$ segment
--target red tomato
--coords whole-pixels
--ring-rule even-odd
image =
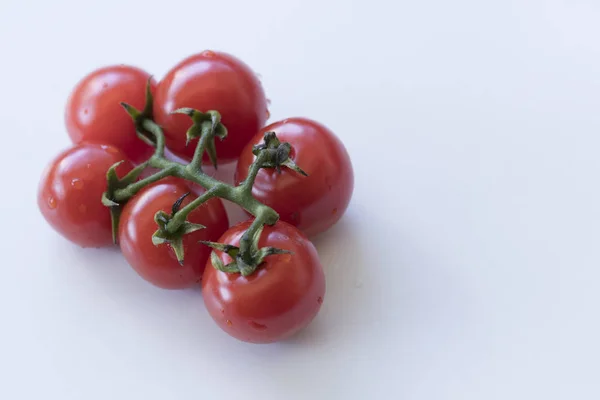
[[[217,155],[220,162],[228,162],[237,158],[245,145],[264,124],[267,118],[267,103],[261,83],[254,72],[242,61],[226,53],[205,51],[185,59],[168,72],[158,86],[155,98],[154,109],[155,120],[165,130],[166,146],[177,155],[188,158],[193,158],[195,146],[191,144],[186,147],[186,132],[192,123],[190,117],[179,114],[170,114],[175,110],[186,106],[200,111],[217,110],[222,115],[222,122],[228,130],[228,136],[224,141],[216,140]]]
[[[136,135],[135,127],[131,118],[119,104],[125,102],[140,110],[144,109],[146,87],[150,74],[133,66],[118,65],[105,67],[92,72],[79,81],[69,97],[66,108],[65,119],[67,129],[73,143],[79,143],[84,141],[110,144],[122,149],[132,160],[140,162],[151,155],[152,148],[140,140]],[[156,83],[153,79],[151,92],[155,90]]]
[[[121,150],[113,146],[87,143],[82,143],[64,151],[55,158],[46,169],[40,183],[38,193],[38,205],[42,214],[51,226],[67,239],[83,247],[100,247],[112,245],[112,234],[110,212],[101,202],[101,196],[107,190],[106,172],[114,164],[123,160],[127,160],[116,168],[117,174],[120,178],[130,171],[133,167]]]
[[[294,253],[268,256],[258,270],[246,277],[238,273],[227,273],[214,269],[209,258],[202,282],[202,293],[207,310],[220,327],[230,335],[240,340],[255,343],[267,343],[282,340],[294,334],[309,324],[320,310],[325,294],[325,276],[315,247],[298,229],[284,222],[279,222],[274,226],[265,226],[259,243],[259,247],[270,246],[289,250]],[[218,241],[239,246],[240,238],[250,225],[251,221],[247,221],[229,229]],[[226,254],[216,251],[224,264],[231,262],[231,258]]]
[[[186,220],[203,225],[207,228],[184,235],[183,240],[185,256],[183,266],[179,264],[171,247],[167,243],[156,246],[152,243],[152,236],[158,227],[154,219],[155,214],[161,210],[169,214],[175,201],[187,192],[193,192],[183,200],[182,208],[197,197],[183,179],[166,178],[145,188],[127,203],[121,215],[119,229],[119,240],[122,252],[127,261],[141,277],[156,286],[167,289],[178,289],[190,287],[200,282],[211,249],[198,242],[202,240],[215,241],[228,227],[228,221],[225,209],[220,199],[214,197],[190,213]]]
[[[291,118],[271,124],[262,129],[248,144],[243,151],[237,165],[235,180],[237,185],[247,177],[249,168],[255,157],[252,152],[253,146],[262,142],[265,131],[274,131],[281,142],[289,142],[292,147],[290,158],[307,173],[307,178],[288,168],[282,168],[281,175],[274,169],[261,169],[257,176],[252,192],[257,199],[277,211],[281,219],[296,226],[310,237],[326,230],[338,221],[344,213],[351,199],[354,183],[353,170],[349,155],[341,141],[326,127],[314,121],[303,118]]]

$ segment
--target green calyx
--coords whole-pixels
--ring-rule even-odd
[[[253,154],[257,156],[262,152],[266,152],[268,156],[262,166],[265,168],[275,168],[280,174],[282,166],[289,168],[304,176],[308,176],[308,174],[304,171],[289,157],[292,149],[290,144],[286,142],[281,143],[277,137],[275,132],[266,132],[264,136],[264,142],[253,147]]]
[[[155,222],[157,223],[158,227],[157,231],[153,234],[152,239],[153,244],[157,246],[166,243],[170,245],[174,251],[180,265],[183,265],[184,259],[183,236],[185,235],[205,228],[205,226],[187,221],[184,221],[175,228],[173,228],[172,222],[179,211],[183,201],[190,193],[186,193],[175,202],[172,207],[172,211],[170,215],[161,210],[155,214]]]
[[[292,254],[287,250],[270,247],[259,247],[259,241],[265,224],[257,217],[252,223],[248,229],[242,236],[239,247],[228,244],[204,241],[202,243],[216,250],[220,251],[229,255],[233,259],[230,263],[224,264],[219,256],[213,251],[211,254],[211,262],[214,268],[221,271],[229,273],[239,273],[243,276],[247,276],[252,274],[262,265],[266,257],[278,254]]]
[[[217,167],[217,157],[214,137],[218,137],[221,141],[227,137],[227,130],[221,122],[221,116],[217,111],[211,110],[205,113],[189,108],[181,108],[172,112],[172,114],[183,114],[188,116],[192,119],[193,123],[186,133],[186,145],[196,138],[200,138],[197,148],[197,151],[191,164],[200,167],[202,156],[205,150],[216,170]]]
[[[204,173],[202,169],[202,158],[205,151],[216,169],[217,157],[215,146],[215,137],[224,140],[227,136],[227,129],[221,122],[221,115],[215,110],[203,112],[189,108],[176,109],[173,113],[184,114],[191,118],[192,124],[186,133],[187,143],[197,140],[194,156],[190,163],[184,164],[165,159],[165,140],[163,131],[152,119],[152,95],[150,91],[149,80],[146,92],[146,104],[143,111],[139,111],[127,104],[121,103],[127,113],[132,117],[138,137],[145,142],[155,147],[155,152],[147,161],[130,172],[121,179],[116,174],[117,163],[107,171],[107,190],[102,197],[102,203],[110,209],[113,226],[113,237],[116,241],[119,218],[124,204],[146,186],[169,176],[179,177],[202,186],[207,191],[183,207],[187,193],[174,203],[170,214],[160,210],[154,215],[157,228],[152,237],[153,242],[156,246],[168,244],[172,249],[181,265],[185,258],[183,240],[184,236],[206,227],[188,221],[187,217],[194,210],[213,197],[225,199],[239,205],[256,218],[241,239],[239,247],[213,242],[200,242],[214,249],[211,255],[212,265],[219,270],[230,273],[239,273],[246,277],[251,274],[264,263],[265,259],[271,255],[289,253],[287,250],[270,247],[259,247],[258,245],[264,225],[274,225],[280,216],[271,208],[261,203],[252,196],[252,187],[259,170],[263,168],[276,168],[280,173],[282,167],[289,168],[306,177],[306,174],[290,157],[292,149],[290,143],[281,143],[274,132],[266,132],[263,143],[254,147],[253,152],[256,156],[245,181],[236,187],[220,181]],[[159,171],[141,180],[138,179],[142,171],[149,166]],[[226,266],[215,251],[220,251],[228,254],[233,259]]]
[[[107,190],[103,193],[101,198],[102,204],[109,208],[111,216],[113,243],[117,244],[117,237],[119,220],[124,203],[119,202],[115,194],[117,190],[126,188],[134,182],[135,182],[146,167],[145,163],[140,165],[133,169],[126,175],[122,178],[119,178],[116,172],[118,166],[124,162],[120,161],[111,166],[107,172]]]
[[[135,125],[137,136],[145,143],[154,147],[157,145],[154,139],[154,134],[147,129],[144,125],[144,121],[149,120],[153,120],[153,97],[151,91],[151,81],[152,77],[150,77],[147,82],[146,87],[146,98],[144,110],[140,111],[128,104],[123,102],[120,104],[130,116],[132,118]]]
[[[255,272],[257,268],[261,266],[267,256],[279,254],[293,254],[289,251],[272,247],[255,248],[253,252],[247,253],[247,257],[250,257],[250,262],[245,261],[240,252],[240,247],[214,242],[204,241],[200,242],[214,249],[227,254],[234,260],[225,265],[220,257],[213,251],[211,254],[211,263],[216,270],[228,273],[239,273],[243,276],[248,276]]]

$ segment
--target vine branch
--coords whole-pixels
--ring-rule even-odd
[[[205,227],[186,221],[189,214],[211,198],[219,197],[237,204],[254,216],[253,222],[241,238],[240,247],[211,242],[201,242],[219,251],[226,251],[234,257],[234,261],[225,266],[213,252],[211,259],[214,267],[225,272],[238,272],[245,276],[252,274],[268,255],[285,253],[286,251],[269,247],[260,249],[258,245],[264,225],[274,225],[280,218],[276,211],[258,201],[252,194],[252,187],[261,168],[276,168],[279,172],[282,166],[306,175],[289,157],[291,146],[287,143],[280,143],[273,131],[265,134],[264,143],[255,147],[253,151],[256,157],[250,167],[248,176],[239,186],[233,186],[220,181],[204,173],[202,167],[202,155],[206,152],[216,168],[217,158],[215,147],[215,138],[223,140],[227,134],[227,129],[221,123],[221,115],[215,110],[204,112],[188,108],[177,109],[173,112],[187,115],[192,119],[193,123],[186,133],[188,143],[198,138],[193,159],[187,164],[165,159],[165,138],[161,127],[153,121],[148,104],[152,104],[152,97],[148,89],[147,94],[147,105],[142,113],[126,103],[121,104],[134,121],[139,138],[155,147],[154,154],[144,163],[122,179],[117,179],[113,166],[107,175],[108,179],[108,190],[103,196],[103,203],[110,208],[114,224],[118,224],[118,218],[124,204],[146,186],[169,176],[179,177],[202,186],[207,191],[182,208],[179,209],[182,199],[174,205],[171,216],[160,210],[156,215],[157,230],[153,236],[154,245],[170,243],[180,263],[183,264],[184,255],[181,236]],[[140,180],[136,180],[142,170],[148,166],[155,168],[158,172]]]

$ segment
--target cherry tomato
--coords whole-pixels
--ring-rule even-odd
[[[200,282],[205,265],[210,253],[210,249],[198,241],[202,240],[215,241],[229,226],[225,209],[220,199],[214,198],[206,202],[190,213],[186,220],[203,225],[207,228],[184,235],[183,240],[185,257],[183,266],[179,264],[172,248],[167,243],[156,246],[152,243],[152,236],[158,227],[154,219],[155,214],[161,210],[170,214],[173,205],[184,193],[193,192],[183,200],[182,208],[198,197],[182,179],[174,178],[166,178],[143,189],[126,204],[121,215],[119,229],[119,239],[122,252],[127,261],[141,277],[156,286],[167,289],[178,289],[190,287]]]
[[[307,178],[288,168],[282,168],[280,175],[275,169],[261,169],[257,176],[252,192],[257,199],[277,211],[281,219],[296,226],[310,237],[326,230],[338,221],[344,213],[351,199],[354,183],[353,168],[348,154],[343,144],[328,128],[317,122],[303,118],[291,118],[271,124],[262,129],[248,144],[243,151],[237,165],[235,180],[237,185],[247,177],[250,165],[255,159],[251,147],[262,142],[265,132],[274,131],[281,142],[289,142],[292,147],[290,158],[307,173]]]
[[[133,66],[118,65],[105,67],[92,72],[77,83],[68,100],[65,115],[67,129],[73,143],[79,143],[83,141],[111,144],[121,149],[133,160],[138,162],[142,161],[152,153],[152,148],[140,140],[136,135],[134,124],[131,118],[119,104],[125,102],[140,110],[144,109],[146,87],[150,74]],[[156,82],[152,80],[151,92],[155,90]]]
[[[224,141],[216,140],[217,155],[220,162],[228,162],[237,158],[245,145],[264,124],[267,118],[267,103],[262,85],[254,72],[242,61],[226,53],[207,51],[186,58],[170,70],[158,86],[154,104],[154,114],[156,122],[164,129],[167,147],[180,157],[193,158],[195,145],[186,146],[186,133],[192,122],[188,116],[170,113],[176,109],[188,107],[202,111],[215,110],[219,111],[222,117],[222,122],[228,130],[228,136]]]
[[[259,243],[259,247],[270,246],[289,250],[294,253],[268,256],[262,265],[252,274],[246,277],[238,273],[227,273],[214,269],[209,258],[202,282],[203,298],[208,311],[212,317],[225,332],[240,340],[255,343],[267,343],[282,340],[294,334],[309,324],[319,311],[323,302],[326,287],[324,273],[315,247],[298,229],[284,222],[279,222],[274,226],[265,226]],[[250,220],[230,228],[218,241],[238,246],[241,237],[250,225]],[[226,254],[215,251],[225,264],[231,262],[231,258]]]
[[[101,202],[101,196],[107,189],[106,172],[114,164],[120,161],[126,160],[116,168],[118,177],[123,176],[133,168],[132,164],[121,150],[109,145],[82,143],[64,151],[55,158],[46,169],[39,184],[38,195],[38,205],[43,216],[54,229],[67,239],[83,247],[103,247],[113,244],[110,212]]]

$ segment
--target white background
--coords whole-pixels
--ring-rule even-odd
[[[0,4],[0,113],[2,152],[0,334],[0,399],[8,399],[393,399],[598,399],[600,395],[599,363],[600,247],[600,4],[597,0],[311,1],[104,1],[100,2],[3,0]],[[104,64],[123,63],[139,65],[159,77],[184,56],[209,48],[237,54],[261,74],[271,102],[272,120],[301,115],[322,121],[343,138],[355,164],[356,188],[350,208],[338,226],[315,240],[326,268],[328,290],[323,310],[309,328],[289,342],[263,346],[240,343],[222,333],[207,315],[198,291],[171,292],[155,289],[138,278],[115,251],[80,250],[54,233],[44,222],[35,205],[37,182],[45,164],[69,143],[63,123],[64,102],[78,78]]]

